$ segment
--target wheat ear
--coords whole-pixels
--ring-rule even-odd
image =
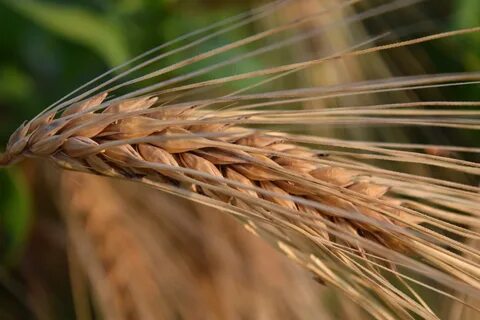
[[[375,270],[382,265],[375,262],[379,246],[399,252],[421,254],[439,268],[443,266],[441,259],[448,259],[444,270],[458,278],[455,282],[464,281],[477,288],[478,268],[469,268],[461,277],[450,270],[454,267],[465,267],[466,261],[433,244],[427,249],[428,243],[408,233],[405,227],[422,231],[419,225],[426,217],[402,204],[402,200],[388,195],[390,180],[384,185],[376,182],[369,169],[359,165],[352,171],[352,162],[333,161],[323,162],[325,155],[290,142],[275,132],[264,132],[232,126],[225,120],[232,116],[229,112],[223,119],[218,113],[213,124],[211,119],[204,119],[207,113],[192,107],[155,108],[156,98],[150,97],[132,99],[110,104],[100,112],[91,111],[101,105],[107,95],[103,94],[67,107],[58,119],[49,113],[21,127],[10,140],[4,159],[27,156],[51,158],[65,168],[143,182],[174,193],[185,192],[184,196],[194,199],[197,193],[203,199],[215,199],[211,205],[221,206],[245,217],[254,230],[260,222],[296,230],[331,254],[337,250],[336,259],[341,258],[349,268],[374,277],[371,281],[385,281]],[[372,299],[358,294],[361,290],[334,277],[326,264],[315,259],[316,266],[311,268],[321,277],[321,281],[342,288],[358,302],[371,304],[363,306],[374,314],[379,312]],[[395,291],[393,287],[377,289],[377,295],[391,299],[391,290],[402,303],[390,307],[407,315],[409,310],[427,318],[434,318],[433,314],[414,299]],[[291,247],[292,243],[298,244],[293,235],[285,235],[278,231],[267,230],[279,241],[280,248],[300,261]],[[367,267],[353,264],[351,254],[368,262]],[[377,317],[389,318],[382,312]]]
[[[318,87],[310,87],[245,94],[249,90],[297,72],[333,61],[358,58],[374,53],[479,31],[475,28],[442,33],[363,49],[378,38],[367,39],[342,51],[308,61],[292,63],[185,84],[181,83],[220,67],[233,65],[243,59],[294,43],[303,36],[293,38],[184,75],[144,85],[140,89],[122,92],[123,88],[148,80],[280,33],[302,26],[319,13],[186,59],[175,64],[109,87],[113,81],[108,81],[69,100],[63,99],[20,127],[11,137],[0,161],[0,165],[6,165],[26,157],[46,157],[69,169],[135,181],[235,214],[253,233],[268,239],[287,255],[318,276],[319,281],[340,289],[378,319],[411,319],[414,314],[426,319],[438,319],[435,314],[408,283],[413,283],[434,291],[450,299],[459,300],[451,291],[456,290],[473,298],[480,298],[480,251],[458,239],[479,239],[478,187],[470,184],[430,177],[396,170],[395,163],[406,163],[474,176],[480,175],[480,165],[473,161],[449,158],[413,151],[425,148],[437,148],[448,151],[478,153],[478,148],[400,143],[381,143],[366,141],[351,141],[291,133],[288,129],[298,130],[299,125],[342,125],[435,127],[462,130],[480,129],[479,111],[466,109],[480,104],[475,101],[415,101],[315,110],[298,110],[295,104],[337,98],[475,84],[480,80],[479,73],[411,76]],[[255,84],[211,98],[191,98],[217,86],[259,79]],[[395,1],[388,5],[350,17],[347,21],[356,21],[398,8],[413,1]],[[143,67],[176,52],[192,48],[188,44],[165,54],[156,56],[139,65]],[[118,80],[139,68],[135,67],[113,78]],[[435,281],[434,285],[411,274],[416,273]],[[389,163],[388,168],[373,166],[372,161]],[[253,20],[267,12],[260,10],[246,20]],[[108,101],[106,92],[92,96],[104,89],[113,93]],[[395,277],[401,285],[394,285],[387,275]],[[358,1],[348,1],[336,7],[341,8]]]

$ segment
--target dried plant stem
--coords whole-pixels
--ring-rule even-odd
[[[113,197],[109,192],[108,188],[98,189],[103,184],[92,181],[85,183],[85,178],[80,176],[72,177],[65,175],[61,184],[63,189],[71,197],[64,197],[62,202],[72,244],[71,254],[78,256],[92,283],[95,292],[102,306],[109,306],[101,310],[106,319],[157,319],[163,315],[164,305],[157,287],[153,284],[155,277],[155,267],[130,228],[122,213],[122,207],[116,207],[115,201],[108,201],[109,197]],[[80,184],[89,189],[81,189]]]
[[[240,314],[253,318],[298,319],[316,319],[318,314],[326,314],[326,320],[330,318],[319,299],[327,290],[312,282],[310,274],[304,275],[301,269],[244,230],[233,218],[215,213],[208,207],[194,206],[189,202],[184,202],[145,186],[72,172],[63,172],[60,185],[51,183],[53,189],[59,191],[55,200],[61,200],[64,217],[69,224],[69,232],[73,249],[87,271],[102,312],[112,318],[115,305],[99,299],[98,294],[105,291],[111,296],[131,296],[130,319],[142,319],[137,311],[144,308],[159,317],[158,304],[162,306],[161,315],[166,319],[178,317],[182,319],[234,319]],[[136,245],[120,252],[114,246],[105,244],[119,241],[117,230],[120,226],[129,234],[128,241]],[[157,288],[156,304],[152,305],[138,303],[151,300],[152,288]],[[141,263],[135,263],[135,274],[128,273],[132,261],[139,261],[141,257],[149,257]],[[346,302],[344,311],[358,312],[354,305]],[[123,277],[113,276],[112,273],[128,272]],[[139,281],[139,275],[145,276],[149,282]],[[91,247],[90,255],[85,253],[84,247]],[[106,216],[109,223],[98,223]],[[120,313],[126,308],[119,308],[118,313],[122,317],[127,315]],[[105,263],[115,256],[114,263]],[[51,175],[59,170],[47,170]],[[95,264],[100,268],[95,273]]]

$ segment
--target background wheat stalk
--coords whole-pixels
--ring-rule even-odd
[[[288,319],[315,319],[318,314],[328,315],[327,307],[318,299],[327,293],[292,263],[250,234],[230,217],[213,212],[208,208],[184,203],[149,188],[118,181],[114,184],[105,179],[88,175],[64,172],[59,185],[47,178],[44,184],[61,191],[57,196],[61,200],[64,216],[69,222],[69,233],[75,255],[86,272],[97,297],[102,314],[107,318],[120,319],[174,318],[179,316],[183,319],[213,318],[218,319],[235,319],[240,315],[263,319],[277,318]],[[77,309],[88,311],[88,305],[82,307],[81,290],[76,289]],[[343,301],[345,314],[359,314],[359,310]],[[47,170],[51,176],[56,172]],[[283,290],[286,285],[290,290]]]
[[[352,95],[473,83],[479,79],[478,73],[413,76],[318,87],[294,88],[245,93],[266,83],[334,60],[360,57],[377,52],[477,31],[468,29],[427,36],[411,40],[366,48],[375,38],[365,40],[341,52],[307,61],[294,63],[187,84],[180,83],[219,66],[232,64],[256,51],[195,72],[142,87],[108,99],[105,91],[114,92],[233,49],[296,28],[321,16],[322,12],[285,24],[115,85],[109,80],[86,92],[52,107],[18,129],[12,136],[0,163],[8,164],[25,157],[48,157],[65,168],[135,181],[235,214],[253,232],[271,241],[290,257],[317,275],[320,282],[338,288],[378,319],[411,318],[413,313],[425,319],[437,319],[436,315],[405,280],[457,299],[447,290],[413,278],[408,273],[398,270],[399,266],[433,279],[444,286],[475,297],[480,293],[479,251],[457,239],[478,239],[478,191],[476,186],[373,166],[367,160],[414,163],[477,176],[480,171],[479,163],[416,152],[407,149],[430,148],[475,153],[477,148],[429,145],[352,141],[292,133],[283,127],[302,124],[331,125],[401,125],[478,130],[478,111],[465,108],[479,104],[471,101],[427,101],[306,110],[291,107],[295,104]],[[216,97],[202,97],[211,87],[257,78],[260,82]],[[252,17],[264,15],[277,7],[266,6],[255,11]],[[358,1],[349,1],[327,10],[338,10]],[[165,54],[150,59],[138,66],[148,65],[162,58]],[[401,0],[390,6],[379,7],[384,11],[396,9]],[[379,14],[378,8],[353,18]],[[136,65],[113,80],[139,69]],[[401,284],[392,285],[391,275]],[[273,109],[282,105],[290,108],[284,110]],[[291,44],[291,38],[282,44]]]

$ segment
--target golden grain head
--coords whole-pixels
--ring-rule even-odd
[[[470,108],[480,105],[474,101],[410,101],[410,94],[403,95],[408,101],[341,105],[335,108],[303,108],[335,99],[342,103],[378,93],[386,94],[477,83],[480,73],[460,73],[407,76],[327,85],[295,86],[299,81],[287,88],[246,93],[294,73],[312,72],[327,64],[369,57],[374,54],[427,42],[480,31],[476,28],[447,32],[376,46],[376,38],[368,38],[326,56],[203,80],[196,77],[305,38],[292,36],[274,46],[267,42],[261,49],[188,73],[162,80],[162,76],[229,51],[303,27],[308,28],[314,17],[308,16],[228,44],[119,84],[113,82],[137,70],[135,66],[90,90],[69,99],[64,99],[22,126],[12,135],[0,160],[0,165],[7,165],[25,157],[47,157],[65,168],[134,181],[231,213],[290,257],[315,274],[320,282],[338,288],[378,319],[411,318],[413,314],[426,319],[439,319],[406,281],[428,288],[454,300],[452,289],[475,298],[480,297],[480,251],[469,243],[479,239],[479,187],[463,177],[479,178],[480,164],[474,161],[417,151],[437,149],[475,154],[479,148],[394,142],[339,139],[315,134],[329,126],[342,126],[354,131],[359,125],[368,128],[386,127],[385,136],[399,127],[436,128],[467,131],[480,129],[480,112]],[[251,22],[287,3],[281,2],[252,12]],[[363,12],[364,16],[397,10],[402,6],[396,3]],[[159,81],[118,95],[114,92],[157,77]],[[346,1],[314,16],[346,8],[357,1]],[[246,80],[256,83],[243,88],[231,90],[228,86]],[[430,174],[439,168],[453,175],[452,180]],[[156,63],[168,53],[147,59],[146,65]],[[190,43],[169,52],[188,51]],[[422,276],[443,285],[432,287]],[[402,164],[411,164],[406,171]]]

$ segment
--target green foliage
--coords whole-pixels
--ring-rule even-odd
[[[480,2],[476,0],[465,0],[461,1],[458,1],[457,4],[458,7],[457,12],[456,22],[459,26],[466,27],[476,26],[480,24]]]
[[[111,66],[119,64],[125,61],[129,57],[127,43],[122,35],[122,32],[120,28],[103,17],[91,11],[79,7],[67,6],[38,1],[26,0],[18,1],[6,1],[7,4],[34,21],[51,32],[77,43],[82,44],[90,48],[102,57]]]
[[[0,244],[1,259],[3,264],[12,264],[20,256],[25,243],[27,239],[32,216],[31,215],[31,197],[23,176],[20,170],[16,169],[0,170],[0,233],[1,237]]]
[[[457,13],[454,22],[455,27],[466,28],[478,26],[480,25],[480,1],[476,0],[463,0],[457,2]],[[462,50],[460,53],[467,68],[471,70],[480,70],[480,33],[475,33],[468,36],[466,41],[468,41],[468,47],[474,50]]]
[[[5,99],[17,100],[18,101],[25,100],[33,94],[34,86],[33,81],[30,76],[21,70],[14,66],[10,65],[0,66],[0,95]],[[22,106],[18,106],[21,108]]]

